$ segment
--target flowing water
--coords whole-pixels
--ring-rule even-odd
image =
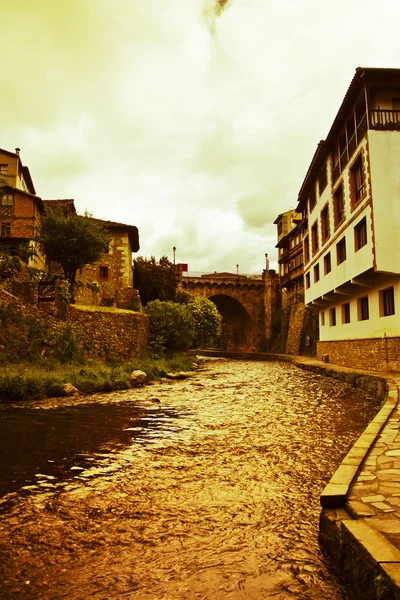
[[[211,599],[344,600],[348,597],[331,574],[318,545],[319,494],[345,454],[378,409],[378,402],[364,397],[345,385],[284,363],[210,360],[190,379],[105,395],[28,403],[0,407],[0,595],[1,599],[116,599],[135,598],[152,600]]]

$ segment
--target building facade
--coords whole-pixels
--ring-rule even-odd
[[[23,166],[20,156],[20,151],[17,147],[15,153],[0,149],[0,243],[13,253],[18,253],[30,266],[40,269],[44,269],[44,259],[36,242],[32,240],[39,232],[41,217],[44,207],[42,199],[36,193],[28,167]],[[35,254],[27,250],[34,250]]]
[[[278,242],[276,246],[278,249],[278,258],[280,285],[282,292],[282,299],[283,303],[290,300],[297,301],[303,301],[304,297],[303,272],[302,215],[293,210],[280,214],[274,222],[277,226]]]
[[[400,223],[400,172],[398,165],[400,158],[400,69],[358,68],[349,87],[326,139],[319,143],[299,193],[297,210],[302,213],[306,227],[303,241],[305,301],[308,306],[318,306],[320,339],[317,347],[317,357],[339,364],[377,370],[400,370],[400,245],[398,234]]]

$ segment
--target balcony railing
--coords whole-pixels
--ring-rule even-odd
[[[400,130],[400,110],[387,110],[380,109],[376,110],[371,110],[370,124],[372,129],[393,130]]]

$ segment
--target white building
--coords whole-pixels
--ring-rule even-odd
[[[317,349],[317,356],[320,360],[324,354],[330,362],[376,370],[400,370],[400,80],[400,69],[358,68],[345,96],[325,141],[319,143],[299,193],[297,210],[302,213],[305,220],[304,252],[305,304],[318,306],[320,339]]]

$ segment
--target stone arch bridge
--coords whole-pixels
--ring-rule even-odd
[[[261,342],[270,340],[271,334],[272,317],[277,301],[278,277],[274,270],[264,270],[262,275],[256,278],[226,273],[217,273],[195,277],[179,277],[180,287],[195,296],[206,297],[216,305],[223,319],[223,334],[221,342],[222,349],[237,352],[259,351]]]

